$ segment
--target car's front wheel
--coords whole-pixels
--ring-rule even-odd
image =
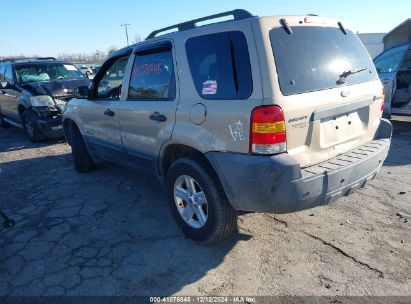
[[[168,172],[167,177],[167,192],[172,212],[179,226],[188,237],[198,241],[216,241],[222,239],[235,230],[237,221],[237,213],[228,202],[222,187],[214,172],[206,162],[200,156],[191,156],[179,159],[173,163]]]
[[[28,110],[22,113],[22,120],[24,129],[27,136],[30,141],[35,142],[40,142],[44,140],[45,138],[44,134],[42,132],[39,128],[34,122],[33,116],[34,114],[29,112]]]

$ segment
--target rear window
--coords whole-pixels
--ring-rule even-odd
[[[348,30],[346,36],[340,28],[322,27],[309,27],[300,26],[292,28],[293,33],[289,34],[282,28],[278,28],[270,30],[270,38],[278,73],[280,88],[284,95],[291,95],[333,88],[344,85],[351,85],[370,81],[378,78],[373,63],[365,49],[355,34]],[[343,85],[338,81],[342,73],[350,71],[358,71],[365,68],[365,70],[345,77]]]
[[[223,100],[246,99],[252,94],[252,78],[250,61],[246,39],[243,33],[238,31],[234,31],[207,35],[191,38],[186,42],[186,49],[191,72],[194,83],[199,95],[205,99],[218,99]]]

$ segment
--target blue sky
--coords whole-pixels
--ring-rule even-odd
[[[183,0],[154,0],[148,1],[128,0],[0,0],[0,25],[1,31],[0,56],[17,55],[21,54],[28,55],[56,56],[62,53],[89,53],[98,49],[106,51],[110,46],[123,47],[126,43],[124,29],[119,24],[130,23],[129,32],[130,40],[137,35],[145,38],[152,30],[195,18],[236,8],[243,8],[259,16],[274,15],[295,15],[311,13],[334,18],[342,21],[354,30],[362,33],[371,32],[387,32],[400,23],[411,16],[411,0],[386,1],[368,0],[345,0],[341,1],[307,0],[270,1],[266,0],[209,0],[205,1]]]

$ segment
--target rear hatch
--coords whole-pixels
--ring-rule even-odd
[[[303,168],[325,161],[330,158],[354,149],[372,140],[378,127],[381,115],[382,87],[372,61],[361,42],[353,32],[334,21],[317,17],[272,18],[264,27],[269,34],[266,42],[270,47],[272,52],[266,56],[274,63],[270,72],[272,98],[268,89],[264,104],[279,104],[284,112],[287,142],[287,152],[298,160]]]

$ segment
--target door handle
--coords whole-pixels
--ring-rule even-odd
[[[165,122],[167,119],[168,118],[164,115],[158,112],[154,112],[153,114],[149,116],[149,119],[155,121],[161,122]]]
[[[107,109],[104,113],[104,115],[108,116],[113,117],[115,116],[115,112],[109,109]]]

